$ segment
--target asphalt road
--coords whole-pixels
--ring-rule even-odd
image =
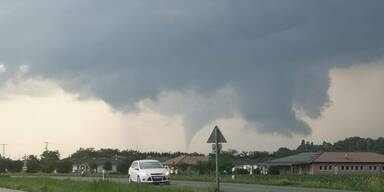
[[[293,187],[271,186],[262,185],[250,184],[246,184],[226,183],[222,183],[221,185],[221,189],[226,192],[340,192],[340,190],[335,190],[317,189],[307,188]],[[199,186],[207,188],[210,187],[212,188],[215,185],[212,183],[197,182],[191,181],[173,181],[173,185],[180,186],[194,187]]]
[[[221,186],[222,191],[229,192],[343,192],[339,190],[320,189],[308,188],[296,187],[274,186],[259,185],[251,184],[244,184],[226,183],[222,183]],[[171,187],[189,187],[197,189],[204,189],[213,188],[215,184],[207,182],[185,181],[171,181]],[[52,176],[52,178],[61,179],[65,179],[82,180],[87,181],[98,180],[101,178],[89,177],[78,177],[56,176]],[[108,180],[115,182],[125,183],[129,182],[127,178],[108,178]],[[160,187],[165,187],[163,186],[157,186]]]

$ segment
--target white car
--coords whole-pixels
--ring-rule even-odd
[[[170,173],[169,172],[159,161],[155,160],[136,160],[138,161],[134,161],[129,169],[128,174],[129,182],[146,183],[156,183],[156,184],[160,183],[169,184]]]

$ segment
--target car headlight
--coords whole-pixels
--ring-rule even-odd
[[[165,173],[165,176],[169,176],[170,174],[169,170],[168,172],[167,170]]]
[[[146,173],[141,173],[142,178],[143,177],[147,177],[149,175]]]

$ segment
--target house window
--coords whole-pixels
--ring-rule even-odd
[[[354,166],[351,166],[351,170],[354,170]]]
[[[377,170],[377,166],[374,166],[374,170]]]
[[[372,170],[372,166],[369,166],[369,170]]]
[[[327,170],[327,166],[324,166],[324,170]]]
[[[349,166],[346,166],[346,170],[349,170]]]
[[[355,166],[355,170],[359,170],[359,167],[357,166]]]
[[[332,166],[330,164],[329,169],[330,170],[332,170]]]
[[[344,166],[341,166],[341,170],[344,170]]]
[[[322,166],[319,166],[319,169],[322,170]]]
[[[360,170],[364,170],[364,167],[362,166],[360,166]]]

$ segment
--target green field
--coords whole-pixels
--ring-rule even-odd
[[[340,189],[345,190],[350,190],[382,192],[384,191],[384,175],[324,175],[320,176],[302,175],[283,176],[275,175],[257,175],[253,176],[247,175],[237,175],[234,181],[230,176],[222,176],[221,179],[222,182],[233,183],[256,184],[266,185],[287,186],[307,187],[312,188]],[[215,177],[207,175],[185,175],[183,176],[179,175],[177,176],[173,176],[172,179],[177,180],[209,181],[214,181]]]
[[[12,177],[0,177],[0,187],[20,190],[28,192],[204,192],[185,188],[173,188],[166,186],[136,185],[138,184],[126,184],[104,181],[94,181],[90,182],[86,181],[60,180],[50,178],[38,177],[34,178],[18,177],[16,178]],[[208,190],[203,190],[205,192]]]

